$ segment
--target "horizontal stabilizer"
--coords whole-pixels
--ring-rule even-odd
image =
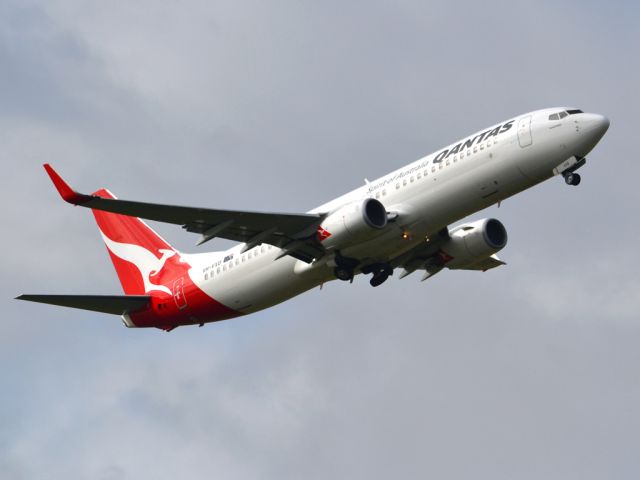
[[[152,296],[144,295],[39,295],[32,295],[28,294],[16,297],[16,299],[61,306],[106,313],[111,314],[121,315],[142,309],[148,305]]]

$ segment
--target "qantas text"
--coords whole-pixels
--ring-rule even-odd
[[[480,143],[489,138],[506,132],[513,126],[514,120],[498,126],[493,129],[484,132],[457,144],[453,148],[444,150],[438,153],[432,163],[439,163],[450,156],[454,155],[467,149],[477,143]]]
[[[450,156],[462,152],[471,147],[493,136],[497,136],[510,130],[514,123],[514,119],[492,129],[487,130],[475,136],[457,144],[450,149],[446,149],[438,153],[431,161],[434,164],[438,164]],[[430,162],[430,157],[426,157],[417,163],[413,164],[407,169],[395,172],[377,182],[368,185],[368,193],[370,194],[379,189],[395,182],[406,176],[409,176],[425,168]]]

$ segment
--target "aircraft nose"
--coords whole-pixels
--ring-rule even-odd
[[[576,121],[578,127],[579,137],[576,147],[580,157],[585,157],[599,142],[609,128],[610,122],[608,118],[599,114],[585,113],[579,115]]]
[[[599,140],[606,132],[610,126],[610,122],[608,118],[602,115],[598,114],[584,114],[583,125],[584,123],[584,129]]]

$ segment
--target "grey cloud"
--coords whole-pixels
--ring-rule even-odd
[[[538,2],[445,4],[405,2],[333,3],[196,2],[158,6],[155,1],[108,7],[98,2],[4,3],[0,17],[0,57],[8,74],[1,76],[0,152],[3,168],[3,320],[0,324],[0,374],[4,392],[0,405],[0,472],[7,478],[283,478],[413,477],[478,478],[636,478],[638,474],[638,359],[636,215],[635,113],[638,109],[638,63],[626,50],[638,42],[636,5]],[[350,285],[334,282],[260,314],[204,327],[163,332],[127,330],[111,317],[18,303],[9,299],[23,292],[117,293],[120,289],[89,212],[60,203],[39,164],[52,160],[73,184],[84,190],[107,186],[122,197],[207,206],[297,211],[309,208],[490,123],[530,109],[567,104],[609,115],[613,126],[591,157],[578,190],[552,180],[475,216],[498,216],[507,226],[511,241],[502,254],[509,266],[483,274],[447,271],[422,284],[417,275],[372,290],[363,278]],[[193,252],[193,237],[161,224],[157,229],[179,248]]]

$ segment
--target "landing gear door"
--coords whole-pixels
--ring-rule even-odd
[[[518,122],[518,127],[517,131],[519,144],[522,148],[532,145],[531,124],[531,116],[527,116],[522,118]]]
[[[186,298],[184,294],[184,278],[179,278],[174,281],[173,286],[173,297],[176,305],[180,311],[187,307]]]

